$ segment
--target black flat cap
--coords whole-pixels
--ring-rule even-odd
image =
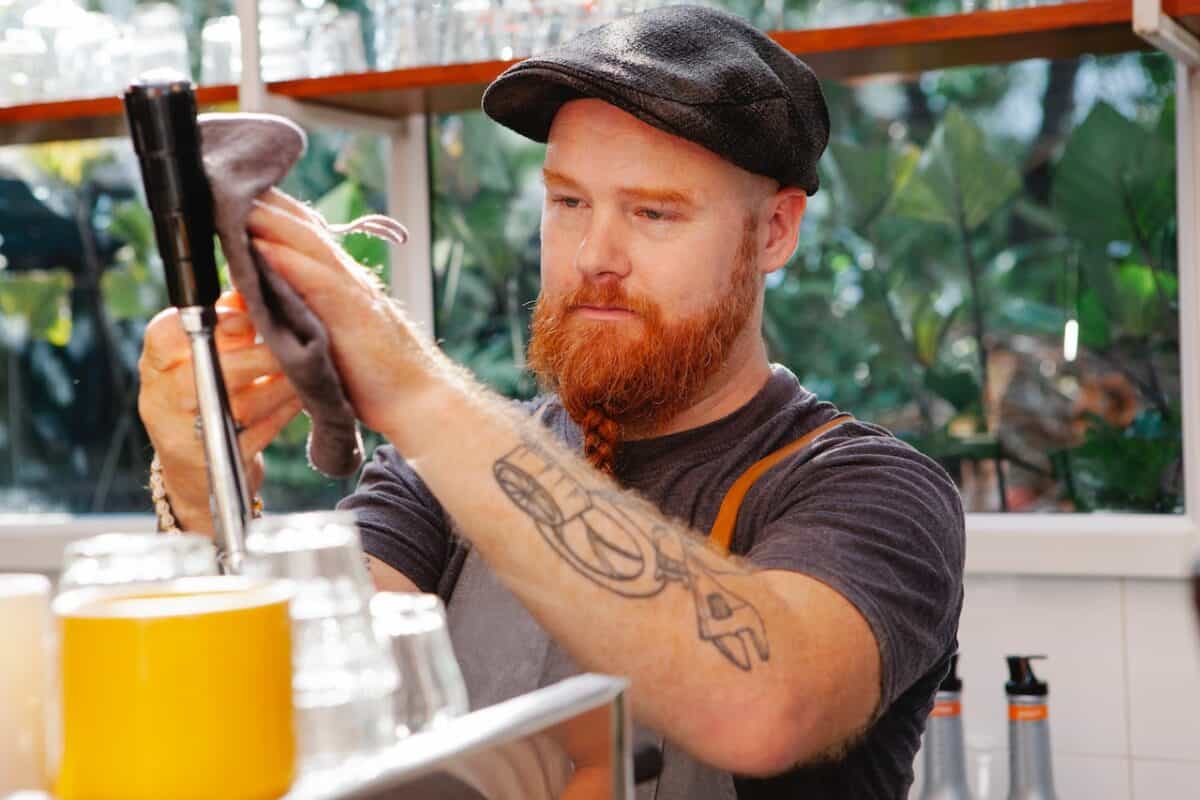
[[[749,171],[776,179],[783,185],[801,187],[811,196],[819,187],[816,165],[828,142],[831,121],[819,81],[806,64],[739,17],[719,10],[689,6],[670,6],[634,15],[589,31],[549,51],[511,66],[489,86],[483,97],[483,110],[497,122],[535,141],[546,143],[554,116],[565,102],[583,98],[601,99],[666,132],[694,142]]]

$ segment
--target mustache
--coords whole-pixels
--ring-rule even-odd
[[[648,316],[656,313],[657,305],[647,298],[627,292],[624,287],[617,283],[607,283],[601,284],[585,283],[558,298],[553,304],[562,315],[584,307],[595,307],[628,311],[641,316]]]

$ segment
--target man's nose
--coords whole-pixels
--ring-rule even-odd
[[[578,247],[575,260],[576,269],[587,279],[598,281],[623,279],[631,272],[631,264],[625,244],[625,238],[615,220],[607,219],[601,214],[594,214],[585,234]]]

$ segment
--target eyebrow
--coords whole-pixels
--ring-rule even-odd
[[[692,193],[675,189],[652,187],[620,187],[617,192],[622,196],[641,201],[680,206],[694,206],[698,204],[696,199]],[[543,180],[546,185],[557,184],[573,189],[582,189],[581,185],[575,180],[568,176],[553,169],[543,168],[542,172]]]

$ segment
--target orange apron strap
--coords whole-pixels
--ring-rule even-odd
[[[710,532],[710,540],[724,552],[728,552],[734,532],[739,511],[744,500],[750,489],[759,478],[784,458],[805,448],[822,435],[831,430],[854,419],[850,414],[843,414],[809,432],[797,440],[781,448],[755,463],[740,476],[726,493]]]

